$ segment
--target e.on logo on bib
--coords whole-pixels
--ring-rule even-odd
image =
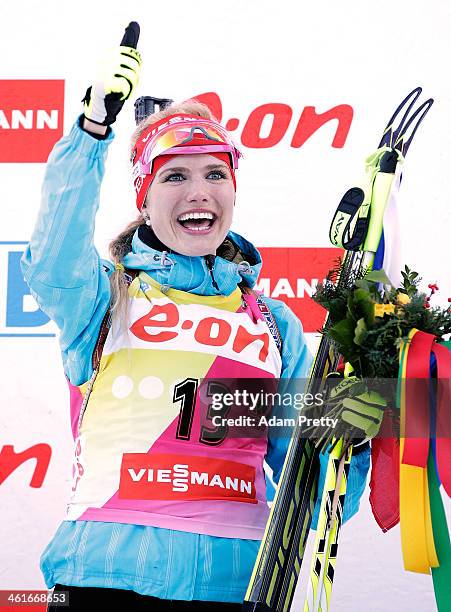
[[[119,499],[176,500],[225,500],[238,502],[257,503],[255,484],[255,467],[237,462],[209,457],[187,455],[125,453],[122,459],[119,492]]]
[[[64,80],[0,80],[0,162],[13,163],[32,162],[37,163],[46,162],[49,154],[55,144],[61,137],[63,133],[64,105]]]

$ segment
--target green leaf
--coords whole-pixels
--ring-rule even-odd
[[[358,288],[365,290],[366,292],[370,292],[370,286],[368,282],[364,279],[360,279],[355,282],[355,287]]]
[[[358,320],[355,330],[354,335],[354,343],[360,346],[362,346],[366,338],[367,334],[367,327],[363,318],[362,318]]]
[[[353,321],[354,325],[357,321],[359,317],[356,312],[355,307],[353,296],[353,292],[348,296],[347,305],[347,312],[346,316],[348,319]]]
[[[346,316],[346,303],[341,299],[335,298],[330,301],[329,308],[330,315],[332,322],[336,322],[342,319]]]
[[[396,289],[393,286],[387,294],[386,293],[386,298],[387,298],[389,303],[394,303],[397,297],[398,292],[400,292],[400,290]]]
[[[355,326],[354,322],[349,319],[344,319],[329,329],[329,334],[340,346],[342,353],[347,353],[352,350],[353,345],[354,333]]]
[[[393,284],[384,271],[385,270],[379,269],[381,270],[373,270],[369,272],[369,273],[365,275],[365,280],[372,282],[381,283],[385,285],[389,285],[392,286]]]
[[[358,314],[356,315],[359,319],[362,315],[367,325],[372,325],[374,322],[374,303],[372,298],[369,293],[362,289],[358,289],[353,292],[353,298],[354,306]]]

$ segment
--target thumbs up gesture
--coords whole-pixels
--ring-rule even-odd
[[[130,97],[138,82],[141,68],[141,57],[136,48],[140,31],[139,25],[135,22],[131,22],[127,27],[120,45],[104,63],[94,84],[87,89],[84,99],[84,115],[89,121],[102,126],[108,126],[115,122],[117,116],[126,100]]]

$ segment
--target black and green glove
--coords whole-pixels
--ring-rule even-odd
[[[100,125],[108,126],[115,122],[117,116],[126,100],[130,97],[138,82],[141,68],[141,57],[136,48],[138,42],[140,30],[138,23],[132,21],[127,27],[120,46],[103,64],[98,77],[95,82],[86,92],[84,99],[84,115],[86,119]]]
[[[367,389],[365,383],[356,377],[352,376],[343,380],[330,392],[330,402],[335,403],[334,412],[341,422],[341,431],[346,430],[348,437],[369,440],[376,436],[380,428],[385,408],[387,403],[384,397],[376,391]]]
[[[319,427],[314,430],[313,437],[317,440],[316,445],[323,451],[335,440],[345,438],[348,443],[359,446],[376,436],[379,431],[387,404],[386,400],[381,394],[374,390],[369,390],[364,380],[360,379],[355,376],[351,376],[342,380],[330,390],[326,402],[327,410],[324,415],[334,420],[333,425]]]

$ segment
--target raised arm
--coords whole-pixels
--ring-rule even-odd
[[[104,140],[97,140],[80,128],[81,117],[66,136],[57,143],[48,160],[42,191],[41,205],[35,227],[29,244],[22,258],[21,264],[24,277],[40,307],[58,326],[61,331],[60,340],[62,350],[66,350],[82,332],[91,320],[96,309],[106,310],[109,300],[109,283],[107,275],[102,270],[100,259],[93,243],[95,217],[99,204],[99,192],[104,173],[107,148],[113,137],[112,131]]]
[[[42,192],[42,199],[37,221],[30,242],[20,262],[24,277],[40,307],[59,326],[61,347],[64,356],[81,342],[86,345],[95,343],[100,324],[109,303],[110,291],[107,267],[101,261],[93,242],[96,213],[98,209],[100,188],[104,173],[107,150],[113,136],[110,126],[115,120],[125,101],[131,94],[138,80],[141,61],[138,53],[134,48],[124,45],[124,41],[136,44],[139,31],[137,24],[130,24],[119,48],[104,70],[103,77],[97,79],[95,85],[87,90],[84,100],[84,112],[68,134],[56,144],[48,160]],[[65,359],[66,374],[74,384],[80,384],[89,374],[84,366],[71,372]]]

